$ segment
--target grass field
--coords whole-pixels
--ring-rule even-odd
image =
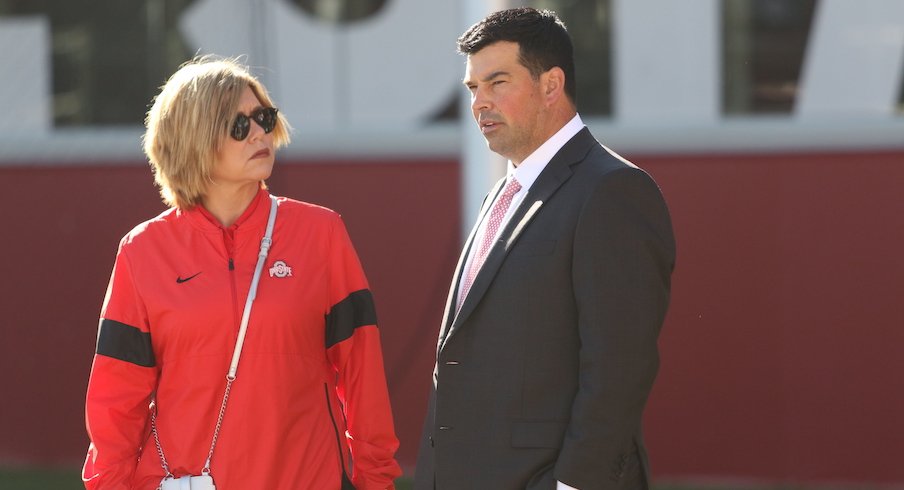
[[[0,489],[19,490],[83,490],[79,469],[72,469],[0,468]],[[767,486],[747,484],[694,484],[686,483],[664,484],[654,485],[654,490],[873,490],[875,487],[855,486],[812,486],[776,485]],[[404,477],[396,482],[396,490],[412,490],[412,482]]]

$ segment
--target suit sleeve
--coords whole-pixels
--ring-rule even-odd
[[[657,186],[647,174],[637,168],[627,168],[606,174],[583,207],[577,226],[573,254],[573,279],[581,345],[579,357],[579,389],[573,402],[571,418],[555,470],[556,479],[577,488],[617,488],[627,460],[646,457],[639,454],[641,417],[659,365],[657,339],[668,307],[671,273],[674,265],[675,247],[668,211]]]
[[[157,379],[157,371],[154,353],[151,346],[148,319],[135,285],[124,239],[121,243],[102,309],[95,353],[86,395],[86,424],[90,443],[83,469],[83,480],[87,489],[117,490],[131,488],[131,480],[137,465],[139,450],[148,432],[148,404]]]
[[[393,488],[393,480],[402,473],[394,457],[399,444],[395,435],[373,299],[359,260],[342,221],[337,217],[331,232],[331,251],[330,294],[332,307],[327,317],[327,355],[338,373],[337,394],[344,407],[348,430],[346,435],[354,463],[353,483],[357,489],[364,490]]]

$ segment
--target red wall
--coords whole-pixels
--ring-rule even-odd
[[[899,422],[904,409],[904,300],[904,153],[866,153],[667,156],[628,155],[657,178],[671,207],[679,249],[671,309],[661,338],[662,369],[650,401],[646,431],[655,474],[659,479],[744,478],[778,481],[838,481],[904,483],[904,423]],[[0,376],[0,463],[78,464],[85,453],[83,398],[95,338],[97,316],[119,238],[135,224],[162,211],[148,168],[140,164],[120,166],[0,167],[0,207],[6,232],[0,243],[0,312],[0,365],[8,375]],[[270,181],[273,192],[330,206],[343,214],[372,284],[383,334],[387,371],[401,446],[399,458],[405,468],[413,468],[441,309],[459,249],[459,175],[456,161],[282,162]]]
[[[873,153],[637,158],[659,181],[672,210],[678,245],[678,263],[674,277],[672,306],[661,339],[663,366],[650,402],[646,426],[655,473],[661,477],[743,477],[789,481],[904,482],[904,300],[904,153]]]

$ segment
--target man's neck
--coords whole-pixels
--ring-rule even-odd
[[[551,110],[545,118],[546,122],[538,140],[538,144],[527,154],[517,159],[509,158],[509,161],[516,167],[520,165],[524,160],[562,129],[577,113],[573,106],[569,105],[567,107],[563,107]]]

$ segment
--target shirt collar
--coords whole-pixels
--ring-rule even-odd
[[[573,118],[525,159],[516,167],[509,160],[507,164],[507,181],[516,178],[522,187],[522,192],[528,190],[550,161],[567,142],[583,129],[584,124],[578,113]]]

